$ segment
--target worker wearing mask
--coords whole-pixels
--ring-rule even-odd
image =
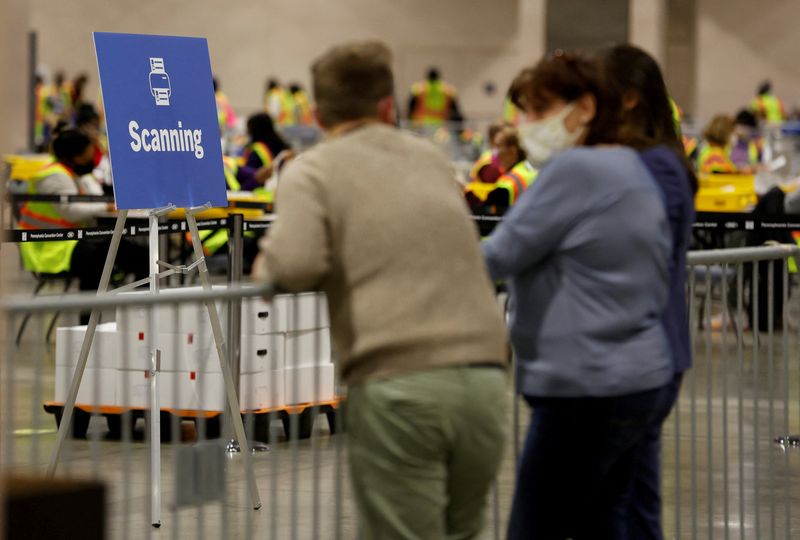
[[[29,183],[29,194],[86,195],[102,195],[102,190],[89,174],[94,170],[94,149],[88,136],[76,130],[68,129],[57,134],[52,144],[55,161],[34,174]],[[78,276],[81,291],[98,290],[104,262],[111,241],[70,240],[66,241],[21,243],[20,247],[24,268],[33,272],[55,274],[67,272]],[[113,209],[113,204],[90,202],[59,203],[40,201],[28,201],[20,208],[19,227],[26,230],[77,228],[91,226],[96,215]],[[149,274],[148,248],[130,242],[123,238],[119,246],[115,262],[118,269],[126,273],[132,273],[140,280]],[[88,322],[89,313],[85,312],[81,314],[81,324]]]
[[[257,113],[249,118],[247,122],[247,130],[250,137],[250,143],[246,146],[242,157],[243,165],[237,169],[236,175],[242,190],[251,191],[263,185],[273,172],[273,160],[278,154],[291,149],[285,141],[276,131],[271,116],[266,113]]]
[[[735,120],[734,133],[733,139],[730,151],[730,158],[737,167],[741,169],[758,166],[762,162],[763,148],[763,139],[759,133],[757,119],[750,111],[742,109],[737,115]]]

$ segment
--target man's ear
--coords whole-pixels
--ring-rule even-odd
[[[320,114],[319,110],[315,104],[313,105],[312,106],[312,113],[317,123],[323,130],[327,128],[326,127],[323,122]]]
[[[397,124],[397,117],[394,96],[390,95],[381,99],[378,103],[378,115],[381,121],[388,124],[395,125]]]

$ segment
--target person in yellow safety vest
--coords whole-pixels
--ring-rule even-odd
[[[280,126],[291,126],[296,124],[295,111],[295,105],[291,93],[284,89],[276,79],[269,79],[267,83],[267,88],[264,103],[264,109],[275,121]]]
[[[742,169],[758,167],[762,161],[763,147],[763,139],[759,134],[757,119],[750,111],[743,109],[736,115],[733,141],[730,152],[730,157],[736,166]]]
[[[199,236],[201,240],[203,251],[206,256],[214,255],[222,247],[228,243],[228,233],[227,229],[221,229],[208,229],[199,231]],[[238,166],[236,159],[230,156],[223,156],[223,168],[227,191],[239,191],[242,187],[236,177]],[[191,241],[190,233],[186,234],[187,241]]]
[[[670,97],[669,100],[675,130],[682,141],[685,154],[691,161],[696,158],[695,154],[698,146],[698,142],[696,138],[685,135],[682,130],[681,123],[683,119],[683,111],[674,99]]]
[[[750,104],[751,111],[760,119],[769,123],[778,123],[783,122],[786,118],[786,114],[784,105],[781,100],[772,94],[772,86],[770,81],[764,81],[760,86],[757,93],[757,97],[752,100]]]
[[[293,98],[294,106],[294,113],[297,125],[312,126],[316,124],[309,96],[301,86],[297,83],[290,84],[290,91]]]
[[[516,126],[519,124],[521,117],[522,112],[513,103],[510,98],[506,97],[503,104],[503,121],[509,124]]]
[[[237,119],[232,107],[227,96],[222,90],[217,79],[212,77],[212,80],[214,89],[218,121],[221,133],[234,128],[236,124]]]
[[[52,104],[52,87],[45,85],[42,77],[38,74],[35,79],[34,94],[35,105],[34,114],[34,143],[39,150],[45,149],[50,138],[51,132],[54,122],[54,118]]]
[[[227,228],[200,230],[199,233],[205,257],[227,252],[229,236]],[[244,231],[243,238],[243,273],[249,274],[253,262],[258,252],[257,235],[252,231]],[[235,158],[230,156],[223,156],[223,163],[226,186],[229,191],[240,191],[241,187],[237,179],[237,174],[239,167]],[[272,202],[271,195],[264,198],[268,202]],[[187,242],[191,242],[189,232],[186,236]]]
[[[84,102],[84,96],[83,94],[88,83],[89,77],[87,73],[81,73],[75,77],[70,86],[71,97],[70,98],[73,108],[76,109]]]
[[[494,208],[494,212],[501,213],[506,209],[514,204],[521,194],[535,181],[538,171],[529,163],[525,159],[516,164],[511,169],[501,176],[495,184],[495,189],[488,195],[486,204]]]
[[[682,142],[684,150],[685,155],[692,162],[696,161],[696,154],[698,146],[697,138],[688,136],[684,134],[682,137]]]
[[[266,113],[258,113],[247,119],[247,130],[250,137],[250,143],[245,147],[242,159],[243,165],[237,170],[237,178],[241,184],[241,190],[252,191],[263,185],[273,172],[273,158],[285,150],[290,150],[289,146],[276,131],[271,117]]]
[[[226,187],[228,191],[241,191],[241,186],[236,176],[239,167],[236,158],[229,156],[223,156],[223,167],[226,183]]]
[[[439,71],[435,68],[431,68],[428,73],[427,80],[415,83],[411,89],[411,96],[409,102],[409,119],[416,125],[428,127],[438,127],[450,122],[461,122],[463,118],[459,110],[455,88],[441,80]]]
[[[47,165],[32,176],[28,185],[29,194],[56,194],[61,195],[102,194],[102,189],[87,176],[94,168],[93,154],[94,150],[90,140],[86,135],[76,130],[68,129],[59,133],[53,141],[52,148],[56,161]],[[33,272],[54,274],[68,272],[79,277],[80,290],[97,290],[110,241],[69,241],[23,242],[20,247],[23,264],[26,269]],[[113,208],[113,204],[99,203],[61,203],[37,201],[28,201],[20,209],[19,225],[21,229],[32,231],[44,229],[65,229],[89,226],[98,214]],[[148,276],[148,249],[122,239],[116,258],[117,267],[122,271],[133,273],[140,279]],[[81,322],[88,320],[88,313],[82,313]]]
[[[52,111],[55,117],[63,119],[68,121],[72,117],[74,112],[71,101],[71,84],[66,81],[64,73],[60,71],[55,74],[52,86],[49,91]]]
[[[682,110],[675,101],[675,100],[670,97],[669,100],[672,113],[673,122],[675,127],[676,132],[680,135],[682,134],[681,124],[683,117],[683,112]]]
[[[534,182],[538,172],[527,160],[527,156],[520,143],[518,132],[514,127],[505,126],[495,135],[494,142],[496,147],[501,168],[506,172],[495,182],[495,189],[489,193],[485,203],[492,213],[502,214],[518,200],[519,196]]]
[[[716,115],[703,132],[705,141],[698,154],[697,165],[698,173],[735,173],[739,170],[729,157],[729,147],[734,128],[734,120],[726,115]]]
[[[503,174],[497,153],[497,148],[494,143],[495,136],[506,126],[511,126],[511,124],[505,123],[494,123],[489,125],[487,132],[487,139],[489,142],[490,147],[483,151],[470,170],[470,182],[494,183]]]

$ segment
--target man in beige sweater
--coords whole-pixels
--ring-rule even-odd
[[[282,291],[321,289],[327,293],[333,341],[348,394],[346,416],[351,473],[363,539],[464,539],[477,537],[482,527],[486,494],[499,466],[504,441],[507,379],[505,367],[506,331],[479,248],[478,237],[447,160],[434,145],[395,128],[391,54],[381,42],[363,42],[334,47],[313,64],[312,73],[318,120],[328,134],[326,140],[288,165],[277,193],[277,221],[261,244],[262,256],[256,264],[256,275]]]

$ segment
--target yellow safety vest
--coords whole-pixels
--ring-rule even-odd
[[[78,241],[55,241],[53,242],[33,242],[20,244],[20,251],[25,269],[35,272],[48,273],[57,273],[68,271],[71,266],[71,256]],[[84,223],[69,221],[61,216],[53,202],[33,202],[25,202],[20,211],[19,227],[26,230],[35,230],[61,228],[74,228],[84,226]],[[72,171],[60,163],[56,162],[46,166],[32,176],[28,183],[28,194],[37,194],[37,183],[55,174],[65,174],[71,178],[77,183],[77,179]]]
[[[688,158],[694,153],[698,146],[698,142],[696,138],[687,136],[688,135],[682,135],[682,141],[684,149],[685,154]]]
[[[479,172],[486,166],[491,165],[493,157],[493,152],[491,149],[487,149],[482,153],[473,165],[470,171],[470,180],[473,182],[480,182]]]
[[[241,185],[237,179],[238,165],[235,158],[228,156],[223,156],[223,168],[226,181],[227,189],[231,191],[241,191]]]
[[[763,94],[752,100],[750,108],[758,115],[762,117],[769,122],[780,122],[784,121],[785,117],[784,109],[783,105],[777,97],[771,94]]]
[[[246,162],[251,152],[254,153],[258,156],[262,163],[262,166],[271,166],[273,161],[273,156],[264,142],[254,142],[246,147],[244,154],[244,161]]]
[[[279,87],[269,90],[266,96],[265,103],[265,108],[268,113],[273,114],[276,112],[271,110],[271,105],[273,101],[277,101],[278,105],[277,117],[273,119],[278,125],[285,126],[290,126],[296,124],[294,99],[290,92]]]
[[[44,140],[46,135],[46,128],[51,119],[52,113],[52,106],[51,102],[52,90],[51,86],[41,85],[35,89],[35,105],[34,128],[34,136],[37,144],[41,144]]]
[[[412,95],[416,98],[414,110],[412,111],[411,120],[414,122],[429,126],[439,126],[449,119],[449,113],[452,101],[455,94],[454,89],[445,83],[438,81],[433,82],[429,81],[415,83],[412,87]]]
[[[296,122],[302,125],[314,125],[315,121],[310,102],[307,94],[303,90],[293,93]]]
[[[682,133],[681,127],[681,123],[683,115],[682,111],[675,101],[670,97],[669,100],[672,113],[673,120],[676,132],[680,136]]]
[[[227,229],[200,230],[199,235],[203,248],[204,254],[208,256],[212,255],[228,242],[228,234]],[[240,191],[241,186],[236,177],[238,169],[238,165],[235,158],[228,156],[223,156],[224,173],[226,181],[227,189],[231,191]],[[190,241],[190,236],[187,232],[187,240]]]
[[[516,126],[519,122],[521,117],[521,113],[520,109],[516,107],[510,99],[507,96],[504,101],[503,108],[503,120]]]
[[[755,165],[759,164],[761,160],[761,156],[763,145],[763,139],[757,139],[749,141],[748,146],[748,157],[750,165]]]
[[[535,180],[539,172],[531,166],[527,161],[521,161],[515,165],[512,169],[499,178],[495,185],[497,189],[507,190],[508,194],[509,206],[513,205],[524,190],[528,188]]]
[[[701,149],[698,155],[697,162],[698,171],[702,173],[733,173],[737,170],[736,166],[730,159],[726,149],[708,144],[705,144]]]
[[[215,99],[217,111],[218,122],[220,129],[223,134],[226,129],[234,127],[235,119],[235,115],[227,97],[222,91],[217,91],[215,94]]]

